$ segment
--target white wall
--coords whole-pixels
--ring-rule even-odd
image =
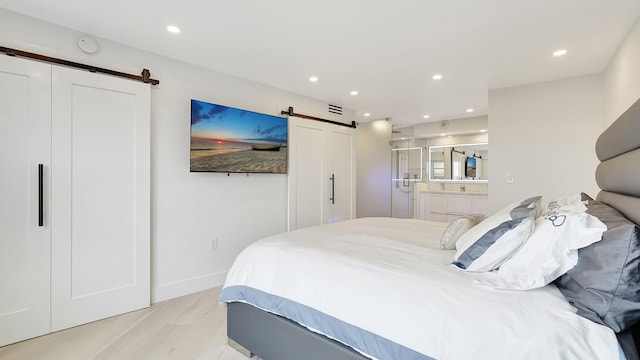
[[[490,151],[492,160],[490,190],[489,195],[490,211],[496,211],[506,204],[528,195],[540,192],[547,201],[561,195],[584,191],[594,196],[599,191],[594,179],[594,172],[598,162],[594,152],[595,140],[599,134],[640,97],[640,19],[631,30],[602,74],[490,91],[489,98]],[[505,184],[505,175],[510,172],[515,178],[515,184]]]
[[[594,174],[598,162],[594,150],[596,138],[604,128],[603,89],[602,75],[600,74],[489,91],[489,113],[491,169],[489,189],[489,211],[495,212],[509,203],[535,195],[543,195],[543,203],[561,196],[579,193],[583,191],[595,196],[597,189]],[[506,184],[507,174],[514,176],[514,184]]]
[[[475,133],[479,133],[488,130],[488,116],[484,115],[474,117],[462,118],[447,120],[443,128],[443,121],[437,121],[418,124],[413,127],[413,137],[419,138],[422,137],[438,137],[443,133],[450,135],[454,135]]]
[[[611,123],[640,97],[640,18],[635,26],[626,37],[616,54],[607,67],[604,73],[605,109],[605,123],[607,126]]]
[[[389,141],[391,140],[392,129],[391,122],[383,119],[365,123],[360,123],[356,131],[356,197],[356,217],[380,216],[391,217],[391,158]]]
[[[175,61],[146,52],[101,39],[99,52],[93,55],[83,54],[76,45],[81,33],[0,9],[0,45],[139,75],[143,68],[150,69],[152,78],[160,80],[160,85],[152,88],[151,109],[151,138],[152,290],[152,301],[156,302],[222,284],[235,256],[246,246],[259,238],[286,230],[287,208],[286,175],[261,175],[198,173],[189,173],[190,109],[190,98],[276,115],[293,105],[296,112],[337,120],[326,112],[326,103]],[[354,111],[345,109],[344,121],[349,122],[355,118]],[[218,239],[218,250],[210,250],[209,242],[213,237]]]

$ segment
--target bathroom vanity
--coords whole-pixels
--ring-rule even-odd
[[[445,190],[430,190],[422,187],[418,187],[415,213],[415,217],[419,219],[438,221],[450,222],[462,216],[474,214],[480,214],[487,215],[488,211],[488,195],[486,192],[470,191],[465,188],[465,191]]]

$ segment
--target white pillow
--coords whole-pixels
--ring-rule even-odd
[[[460,236],[484,219],[484,215],[470,215],[455,220],[451,222],[447,228],[443,233],[441,239],[440,248],[444,250],[454,250],[456,249],[455,245]]]
[[[463,234],[456,243],[456,253],[454,257],[454,265],[466,271],[482,272],[496,269],[524,243],[534,227],[535,219],[540,211],[541,196],[537,196],[511,204],[495,214],[489,217]]]
[[[542,212],[543,214],[551,210],[559,208],[568,209],[573,209],[577,211],[586,211],[586,204],[588,201],[581,201],[581,195],[577,194],[579,195],[574,195],[561,197],[555,200],[548,203],[544,208]]]
[[[608,229],[598,218],[586,213],[586,206],[579,201],[565,201],[574,199],[568,198],[562,198],[548,204],[543,214],[536,220],[535,229],[526,242],[515,254],[502,264],[497,271],[479,276],[476,280],[477,283],[503,289],[525,290],[545,286],[575,266],[578,260],[578,250],[600,240],[603,232]]]

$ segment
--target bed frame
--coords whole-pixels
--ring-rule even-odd
[[[327,337],[313,332],[295,322],[285,318],[259,309],[251,305],[239,302],[227,303],[228,322],[227,327],[227,335],[229,339],[229,345],[249,357],[256,354],[265,360],[324,360],[328,359],[337,360],[365,360],[369,359],[351,348]],[[273,346],[273,344],[282,344],[285,346]]]
[[[233,302],[228,304],[228,315],[227,334],[231,345],[249,357],[255,354],[265,360],[323,360],[327,359],[344,360],[364,360],[369,358],[338,342],[313,332],[291,320],[266,312],[244,303]],[[602,191],[597,195],[597,200],[604,202],[615,208],[636,224],[640,224],[640,98],[600,135],[596,144],[596,152],[601,162],[596,172],[596,180]],[[640,360],[640,323],[629,330],[617,335],[622,348],[628,360]]]

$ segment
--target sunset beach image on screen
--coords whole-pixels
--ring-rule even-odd
[[[255,173],[264,173],[287,174],[287,119],[277,116],[259,113],[197,100],[191,100],[191,127],[190,172]]]

